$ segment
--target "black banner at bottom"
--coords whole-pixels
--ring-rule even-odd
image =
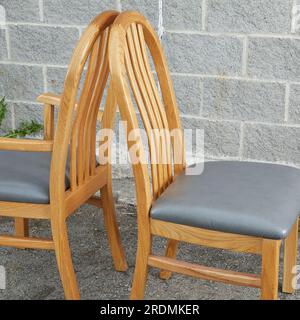
[[[168,318],[173,319],[177,318],[196,319],[204,319],[219,316],[234,319],[242,319],[246,317],[253,317],[253,319],[261,316],[261,312],[265,312],[269,316],[283,316],[294,311],[296,315],[300,307],[299,301],[198,301],[0,301],[0,313],[5,318],[8,314],[10,319],[14,319],[14,316],[22,316],[23,319],[30,319],[53,318],[57,319],[63,316],[72,317],[79,319],[130,319],[159,318],[164,319]]]

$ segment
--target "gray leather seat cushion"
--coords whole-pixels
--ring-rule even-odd
[[[46,204],[50,203],[49,194],[49,183],[50,174],[51,152],[28,152],[6,151],[0,151],[0,201],[19,202]],[[69,188],[69,179],[67,175],[66,180],[66,187]]]
[[[151,211],[152,218],[185,225],[232,233],[275,239],[282,239],[287,237],[300,212],[300,170],[287,166],[271,164],[231,161],[222,161],[218,162],[209,162],[205,163],[203,174],[194,176],[181,174],[176,179],[153,205]]]

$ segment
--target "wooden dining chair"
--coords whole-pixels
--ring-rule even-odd
[[[271,164],[230,161],[210,162],[205,164],[203,173],[199,175],[187,175],[184,157],[184,144],[179,115],[172,83],[163,51],[156,33],[145,18],[137,12],[126,12],[119,15],[112,28],[109,47],[109,57],[113,88],[116,93],[122,119],[127,122],[127,139],[129,151],[132,161],[136,187],[138,230],[138,245],[131,299],[143,299],[149,266],[161,269],[161,278],[166,279],[174,272],[207,280],[213,280],[238,285],[261,288],[261,299],[276,299],[278,290],[279,253],[282,239],[285,243],[283,285],[283,292],[292,293],[293,267],[296,263],[298,227],[298,217],[300,210],[300,170],[291,167]],[[180,241],[204,246],[262,255],[262,268],[261,275],[249,274],[217,269],[182,261],[176,259],[177,246]],[[152,251],[152,235],[169,239],[166,256],[155,255]],[[148,137],[148,147],[142,144],[139,116]],[[151,57],[158,77],[159,87],[151,69]],[[151,168],[150,172],[146,158],[149,149]]]
[[[80,295],[75,275],[68,241],[66,219],[78,208],[85,203],[89,203],[103,209],[105,223],[112,252],[115,269],[119,271],[125,271],[127,267],[116,220],[112,190],[111,164],[100,165],[96,158],[96,130],[99,108],[109,77],[108,52],[108,42],[110,27],[119,13],[112,11],[108,11],[97,16],[85,30],[73,54],[66,77],[62,95],[44,94],[39,97],[38,101],[44,104],[44,140],[16,139],[0,138],[0,216],[15,217],[15,236],[0,235],[0,245],[21,248],[50,249],[55,252],[66,299],[79,299]],[[30,237],[28,230],[28,219],[47,219],[51,221],[52,239],[43,239]],[[112,128],[115,115],[111,112],[115,107],[116,102],[110,86],[108,93],[101,121],[102,128]],[[54,121],[54,106],[58,106],[58,118],[56,128]],[[81,79],[83,83],[83,89],[78,89]],[[101,194],[101,198],[94,196],[98,190]]]

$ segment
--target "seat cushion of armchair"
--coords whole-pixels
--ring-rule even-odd
[[[20,202],[42,204],[50,204],[49,187],[51,156],[51,152],[31,152],[9,151],[0,151],[0,201],[13,202]],[[69,188],[69,179],[66,175],[66,187]]]
[[[287,166],[273,164],[231,161],[205,162],[203,174],[197,175],[187,175],[181,173],[152,206],[151,213],[152,218],[169,222],[212,230],[272,239],[282,239],[287,237],[300,212],[300,170]]]

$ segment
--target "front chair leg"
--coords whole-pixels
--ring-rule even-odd
[[[24,218],[15,218],[15,235],[18,237],[28,237],[29,235],[29,226],[28,219]]]
[[[176,258],[176,256],[179,244],[179,241],[171,239],[169,239],[167,245],[166,253],[165,256],[169,258]],[[160,274],[160,278],[164,280],[168,280],[171,276],[173,274],[169,271],[165,270],[161,270]]]
[[[293,273],[293,269],[297,264],[298,241],[298,218],[292,229],[284,244],[284,258],[283,281],[283,285],[282,290],[283,292],[292,294],[295,290],[292,285],[294,275]]]
[[[104,221],[108,236],[109,243],[111,248],[112,257],[114,262],[115,269],[118,271],[127,271],[127,265],[125,256],[120,237],[115,211],[114,200],[111,185],[110,183],[106,185],[101,189],[101,195],[103,210],[104,217]]]
[[[279,266],[279,260],[280,248],[281,240],[276,240],[262,239],[262,263],[261,286],[261,300],[278,300],[278,288]]]
[[[61,221],[56,218],[51,218],[51,226],[56,256],[59,271],[64,290],[66,300],[80,300],[80,295],[72,260],[71,253],[68,240],[66,221]]]

